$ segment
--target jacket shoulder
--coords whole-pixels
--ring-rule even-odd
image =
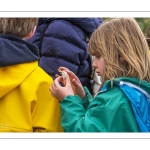
[[[42,82],[42,81],[46,82],[44,81],[51,83],[53,81],[52,77],[47,74],[40,66],[37,66],[33,72],[32,72],[31,76],[33,76],[33,77],[38,79],[38,81]]]

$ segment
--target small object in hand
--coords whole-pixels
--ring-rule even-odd
[[[59,70],[59,71],[62,75],[63,79],[65,80],[67,76],[67,72]]]

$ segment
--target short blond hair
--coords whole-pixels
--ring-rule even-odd
[[[133,77],[150,82],[150,61],[148,52],[149,48],[144,35],[139,26],[134,18],[115,18],[106,21],[93,33],[89,41],[89,46],[88,50],[91,55],[98,56],[102,56],[104,59],[105,63],[105,67],[104,72],[102,76],[102,83],[103,83],[107,80],[120,77]],[[124,58],[125,62],[124,63],[120,63],[120,59],[119,61],[120,56]]]
[[[38,22],[38,18],[0,18],[0,34],[11,34],[16,36],[20,38],[23,38],[29,34],[37,24]]]

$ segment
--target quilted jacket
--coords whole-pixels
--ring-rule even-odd
[[[41,66],[49,75],[53,77],[53,79],[55,78],[55,74],[58,73],[58,69],[61,65],[68,68],[76,74],[79,78],[83,86],[85,86],[91,91],[90,79],[91,71],[91,64],[90,57],[87,50],[87,38],[90,38],[90,36],[97,27],[102,24],[102,19],[100,18],[40,18],[39,21],[39,25],[38,23],[37,29],[33,37],[29,39],[27,39],[27,41],[33,43],[38,46],[41,51],[41,57],[39,62],[39,66]],[[44,34],[44,29],[46,29],[45,33]]]

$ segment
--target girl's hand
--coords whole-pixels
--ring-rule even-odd
[[[63,67],[60,67],[58,70],[64,71],[67,72],[67,73],[69,76],[71,84],[74,94],[75,94],[81,97],[82,100],[85,96],[85,93],[81,83],[78,77],[71,71],[67,68]],[[58,75],[55,76],[58,77]],[[64,82],[63,82],[64,84],[66,83]]]
[[[65,81],[65,87],[62,87],[60,84],[64,82],[63,78],[62,76],[58,76],[54,81],[51,87],[50,86],[50,90],[53,96],[60,101],[62,101],[66,96],[70,95],[74,95],[73,90],[71,85],[69,76],[67,74]]]

